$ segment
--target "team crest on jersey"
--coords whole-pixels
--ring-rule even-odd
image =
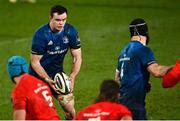
[[[63,39],[63,43],[69,43],[69,40],[67,36],[64,36]]]

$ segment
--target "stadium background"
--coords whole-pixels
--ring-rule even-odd
[[[180,0],[137,0],[139,1],[133,0],[39,0],[34,4],[30,4],[19,2],[15,4],[11,4],[6,0],[0,0],[0,119],[12,119],[12,107],[10,98],[11,88],[14,86],[9,79],[6,69],[6,63],[8,58],[13,55],[22,55],[29,61],[31,42],[32,35],[36,29],[47,22],[49,17],[49,8],[55,4],[61,4],[67,6],[69,13],[68,22],[72,24],[78,29],[82,44],[83,60],[83,64],[75,85],[75,93],[76,107],[77,111],[91,103],[96,96],[98,92],[99,85],[103,79],[114,78],[114,74],[117,62],[117,58],[121,50],[129,41],[129,34],[128,25],[131,20],[138,17],[143,18],[148,22],[151,40],[149,45],[155,53],[156,58],[159,63],[167,65],[171,65],[175,63],[176,59],[180,57],[180,33],[179,35],[180,27],[180,15],[179,17],[180,4]],[[170,89],[163,89],[161,86],[161,79],[158,79],[151,77],[152,88],[151,92],[147,95],[146,105],[149,119],[180,119],[180,85]],[[68,73],[70,69],[71,58],[69,53],[65,60],[65,71]],[[59,113],[63,118],[62,110],[55,101]]]

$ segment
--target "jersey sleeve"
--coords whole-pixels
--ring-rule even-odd
[[[142,63],[145,67],[147,67],[152,64],[155,63],[156,63],[154,55],[151,49],[146,47],[142,48],[140,53],[140,57],[139,57]]]
[[[15,90],[14,91],[12,95],[13,110],[26,109],[26,102],[27,100],[26,95],[23,89],[24,88],[19,87]]]
[[[46,42],[44,38],[43,37],[43,33],[38,31],[37,31],[34,36],[32,42],[31,53],[34,54],[39,55],[43,55],[45,53],[46,49]]]
[[[167,88],[175,86],[180,80],[180,58],[176,63],[174,67],[173,66],[172,70],[170,70],[167,74],[163,76],[162,85],[164,88]]]
[[[77,49],[81,47],[80,39],[77,31],[74,27],[71,26],[69,32],[69,44],[71,49]]]

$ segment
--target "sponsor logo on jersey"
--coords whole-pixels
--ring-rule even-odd
[[[53,45],[53,41],[51,39],[48,44],[49,45]]]
[[[57,54],[61,54],[67,51],[68,49],[66,47],[66,49],[54,51],[49,51],[48,49],[47,53],[51,55]]]
[[[55,49],[56,50],[60,50],[60,46],[56,46]]]
[[[130,57],[123,57],[125,58],[120,58],[119,61],[129,61],[130,59]]]
[[[63,43],[69,43],[69,40],[67,36],[64,36],[63,39]]]
[[[83,116],[86,117],[93,117],[102,116],[106,116],[110,115],[110,112],[105,112],[101,111],[103,112],[98,112],[88,113],[84,113]]]

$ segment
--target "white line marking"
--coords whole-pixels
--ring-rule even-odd
[[[30,37],[26,38],[21,38],[10,41],[6,41],[0,42],[0,46],[3,45],[13,43],[17,43],[24,42],[28,40],[32,40],[31,39]]]

